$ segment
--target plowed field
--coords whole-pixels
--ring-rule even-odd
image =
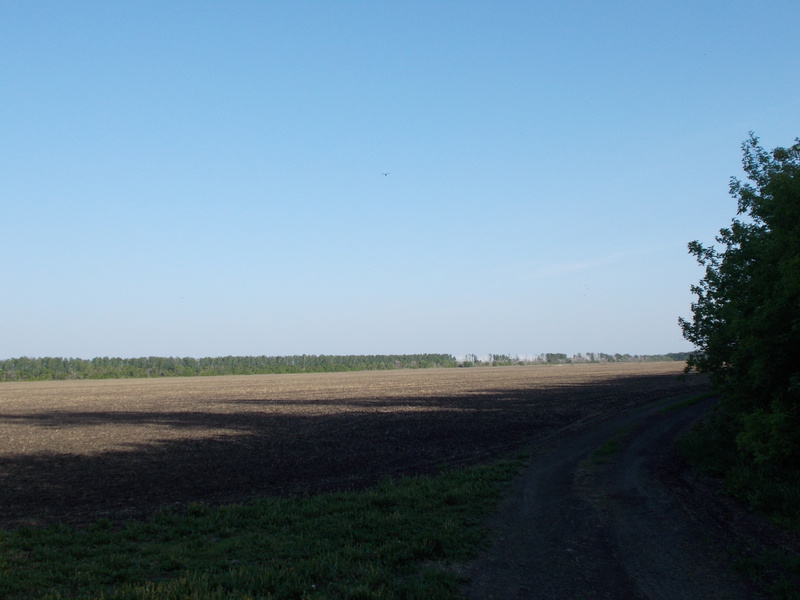
[[[259,494],[307,493],[364,486],[387,476],[428,472],[447,466],[479,462],[534,444],[554,442],[615,413],[657,399],[707,388],[705,379],[697,375],[679,381],[682,363],[633,363],[625,364],[414,370],[321,374],[13,383],[0,383],[0,528],[53,522],[86,523],[99,518],[141,518],[161,506],[192,501],[217,502],[240,501]]]

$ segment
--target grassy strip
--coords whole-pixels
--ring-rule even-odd
[[[717,392],[710,392],[705,394],[697,395],[664,407],[658,412],[663,413],[667,413],[685,408],[698,403],[708,398],[716,396]]]
[[[600,446],[590,453],[586,460],[589,466],[600,466],[609,463],[621,449],[623,440],[632,434],[637,425],[633,424],[629,424],[615,430],[612,437]]]
[[[609,462],[614,455],[621,449],[621,442],[617,437],[606,442],[595,450],[588,456],[590,464],[595,465],[603,464]]]
[[[622,440],[633,432],[637,425],[628,425],[615,431],[613,437],[590,453],[588,457],[588,463],[597,466],[611,461],[614,456],[622,448]],[[662,414],[682,409],[700,402],[705,399],[716,395],[714,392],[689,397],[681,400],[676,401],[676,398],[669,398],[664,400],[658,402],[664,405],[657,411]],[[643,407],[640,411],[646,411],[649,407]]]
[[[370,598],[458,598],[459,576],[450,566],[473,557],[486,538],[479,524],[500,499],[502,485],[518,474],[524,460],[520,459],[428,476],[389,480],[367,491],[333,493],[303,498],[263,498],[247,504],[213,508],[193,503],[180,512],[165,509],[147,522],[127,522],[117,527],[105,519],[81,530],[60,526],[0,531],[0,597],[10,600],[29,598],[173,599],[316,598],[347,599]]]

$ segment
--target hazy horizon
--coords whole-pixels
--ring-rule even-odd
[[[467,361],[473,357],[482,362],[490,362],[491,358],[503,356],[525,362],[536,362],[548,354],[565,354],[568,359],[574,359],[580,356],[587,360],[591,359],[590,355],[594,355],[594,358],[624,356],[635,357],[649,357],[666,356],[672,354],[682,354],[689,351],[668,352],[659,354],[640,355],[623,352],[602,352],[587,351],[585,352],[566,353],[560,352],[546,352],[535,354],[513,354],[496,352],[455,354],[444,352],[418,352],[403,354],[394,353],[377,356],[414,356],[443,354],[451,356],[460,362]],[[0,357],[0,361],[12,360],[25,358],[34,360],[47,358],[90,361],[96,359],[113,359],[132,360],[152,358],[159,358],[192,359],[196,360],[205,359],[226,358],[227,356],[246,357],[252,356],[285,357],[319,356],[306,353],[294,355],[230,355],[208,356],[159,356],[155,355],[145,356],[95,356],[91,357],[79,356],[28,356]],[[324,355],[328,356],[375,356],[377,355]]]

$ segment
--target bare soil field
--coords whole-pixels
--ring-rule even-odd
[[[101,519],[143,518],[161,506],[196,501],[215,503],[242,501],[255,495],[301,493],[357,488],[390,476],[432,472],[439,468],[479,462],[535,445],[550,445],[625,410],[659,399],[708,389],[706,378],[695,375],[679,380],[682,362],[410,370],[321,374],[9,383],[0,384],[0,528],[63,522],[78,525]]]

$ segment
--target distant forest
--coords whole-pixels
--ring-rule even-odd
[[[0,381],[33,381],[79,379],[105,379],[266,374],[357,371],[372,370],[524,365],[529,364],[556,364],[630,362],[686,361],[689,353],[675,353],[645,356],[624,354],[585,353],[570,356],[560,353],[548,353],[529,357],[493,354],[482,357],[468,355],[462,359],[446,354],[382,355],[351,355],[233,356],[206,358],[153,357],[131,358],[111,358],[107,357],[88,359],[47,357],[39,358],[20,357],[0,361]]]

